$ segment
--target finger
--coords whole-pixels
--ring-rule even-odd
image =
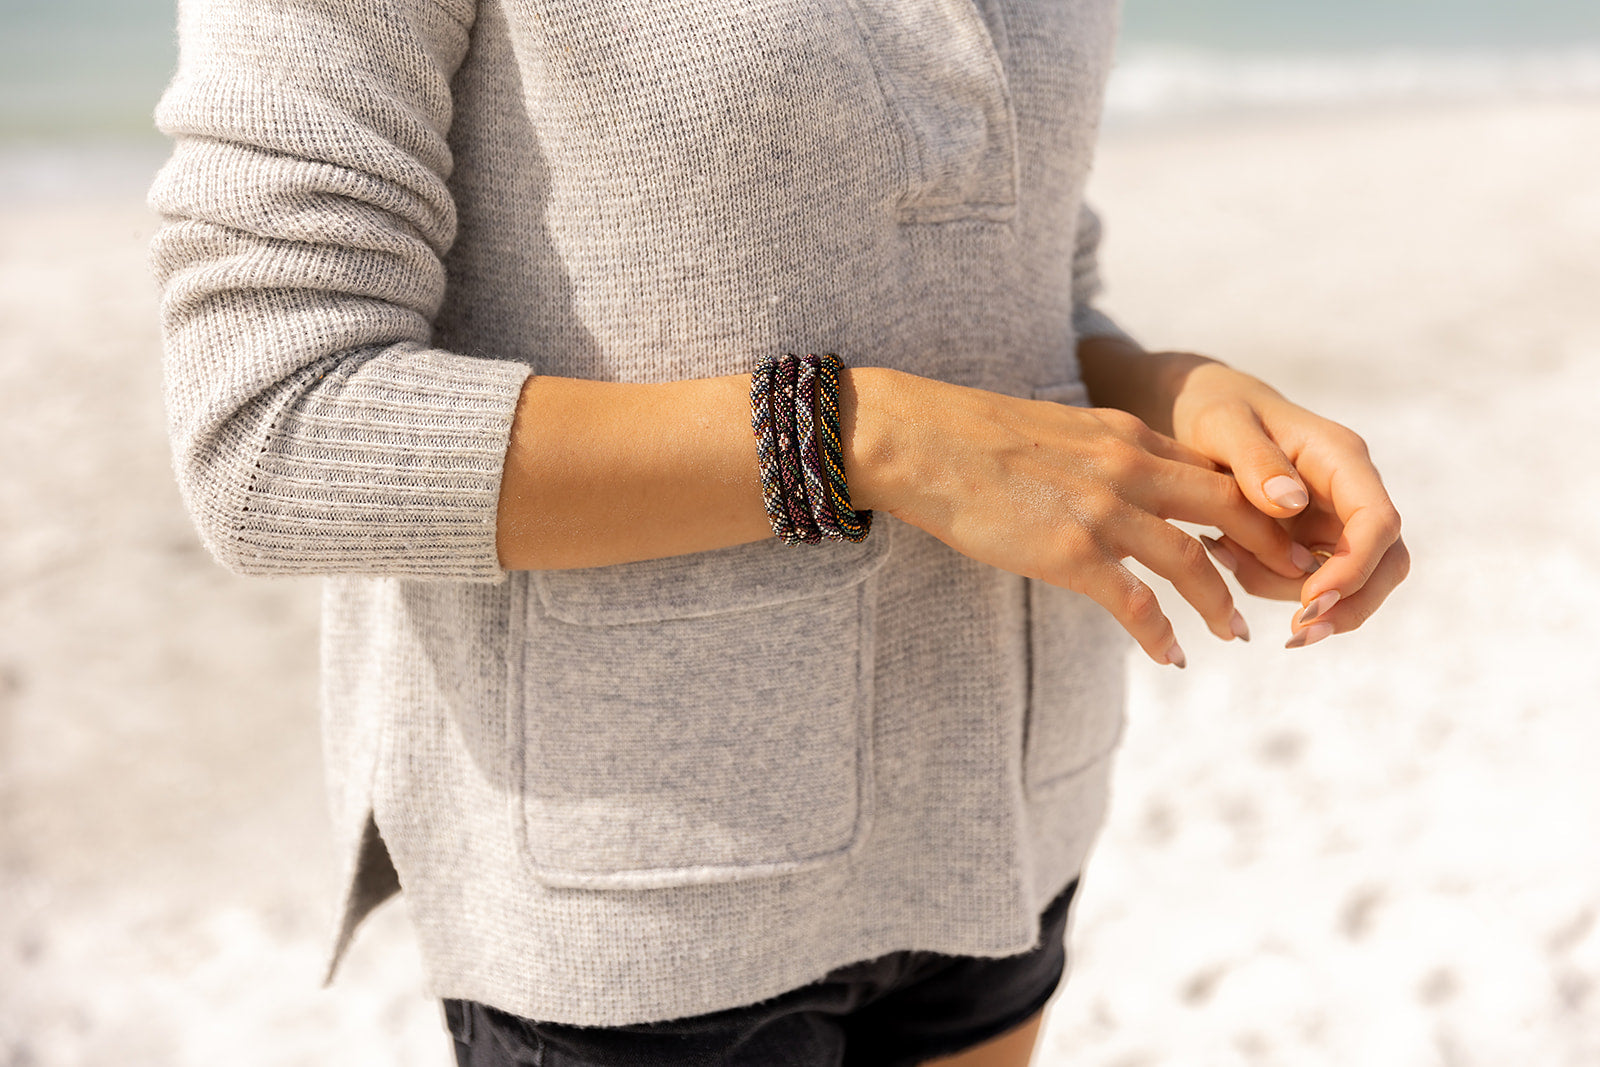
[[[1266,599],[1286,601],[1300,601],[1305,576],[1292,578],[1285,577],[1269,569],[1241,546],[1225,536],[1220,539],[1204,536],[1201,540],[1218,564],[1233,574],[1241,588],[1249,594]]]
[[[1170,462],[1159,468],[1155,476],[1130,495],[1144,498],[1136,502],[1163,519],[1176,519],[1217,527],[1246,552],[1283,577],[1302,580],[1313,567],[1311,554],[1295,541],[1283,524],[1260,511],[1244,496],[1234,478],[1225,474],[1199,471]]]
[[[1286,520],[1282,523],[1296,541],[1307,548],[1317,549],[1321,554],[1320,559],[1312,562],[1311,571],[1326,563],[1338,541],[1344,533],[1344,523],[1338,516],[1323,508],[1319,502],[1313,502],[1312,506],[1290,520]]]
[[[1365,583],[1400,535],[1401,519],[1361,438],[1344,430],[1344,437],[1334,439],[1335,448],[1309,450],[1300,457],[1305,476],[1312,484],[1325,487],[1326,503],[1319,501],[1319,507],[1329,506],[1343,524],[1332,557],[1307,585],[1306,602],[1335,588],[1343,598],[1353,596]]]
[[[1312,614],[1310,607],[1296,614],[1291,623],[1294,634],[1285,646],[1289,648],[1305,647],[1336,633],[1348,632],[1357,628],[1372,616],[1410,571],[1410,554],[1403,541],[1397,539],[1380,561],[1359,591],[1347,599],[1337,599],[1329,606]],[[1311,607],[1321,607],[1314,598]],[[1334,595],[1326,592],[1325,598]]]
[[[1350,511],[1329,559],[1306,584],[1302,599],[1307,603],[1330,592],[1337,592],[1340,598],[1352,597],[1363,588],[1400,537],[1400,517],[1385,493],[1380,500],[1358,506]]]
[[[1212,564],[1201,542],[1168,523],[1150,517],[1147,526],[1139,532],[1139,545],[1131,554],[1152,571],[1167,579],[1184,599],[1198,612],[1214,635],[1224,640],[1239,638],[1248,639],[1248,628],[1242,615],[1237,611],[1227,584]]]
[[[1222,472],[1222,466],[1191,447],[1156,431],[1141,423],[1135,437],[1136,441],[1150,453],[1162,458],[1212,472]]]
[[[1153,591],[1119,561],[1107,558],[1102,566],[1097,566],[1073,584],[1073,588],[1095,600],[1115,618],[1156,664],[1186,667],[1186,658],[1176,639],[1173,628]]]
[[[1119,409],[1093,409],[1093,413],[1113,432],[1138,445],[1147,452],[1164,459],[1214,472],[1222,470],[1218,464],[1195,449],[1149,427],[1143,420]]]
[[[1218,407],[1196,427],[1196,442],[1205,453],[1218,458],[1231,470],[1241,491],[1254,507],[1274,518],[1286,518],[1299,513],[1311,502],[1310,493],[1295,466],[1263,426],[1255,410],[1246,403]]]

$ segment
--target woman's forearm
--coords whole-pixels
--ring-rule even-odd
[[[748,419],[748,376],[653,384],[630,384],[535,376],[528,380],[519,397],[499,498],[496,542],[501,563],[507,569],[549,569],[596,566],[693,552],[752,541],[771,534],[763,510]]]
[[[499,499],[497,545],[501,564],[509,569],[553,569],[597,566],[699,552],[773,537],[762,499],[755,440],[750,423],[749,374],[655,384],[631,384],[536,376],[528,380],[519,398]],[[841,375],[841,412],[847,475],[856,508],[879,506],[874,491],[888,465],[871,418],[857,419],[857,391],[876,389],[888,371],[855,368]]]

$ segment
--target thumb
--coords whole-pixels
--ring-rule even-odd
[[[1297,514],[1309,504],[1309,495],[1303,483],[1288,461],[1280,455],[1281,465],[1270,465],[1253,472],[1255,477],[1236,471],[1241,488],[1256,506],[1268,514],[1285,517]]]
[[[1277,519],[1286,519],[1301,514],[1310,503],[1310,493],[1295,466],[1262,424],[1258,417],[1234,420],[1217,442],[1219,455],[1227,464],[1241,492],[1258,511]],[[1320,566],[1312,552],[1302,544],[1290,542],[1286,562],[1291,569],[1283,570],[1272,564],[1267,564],[1286,577],[1311,573]]]
[[[1256,509],[1276,519],[1285,519],[1301,513],[1310,503],[1309,492],[1295,465],[1287,456],[1264,424],[1260,413],[1250,404],[1220,405],[1209,413],[1210,418],[1193,417],[1194,446],[1205,455],[1224,464],[1232,473],[1241,491]]]
[[[1249,425],[1238,425],[1223,446],[1229,466],[1241,490],[1254,506],[1264,513],[1275,518],[1286,518],[1299,514],[1310,502],[1309,493],[1295,466],[1257,420],[1252,419]]]

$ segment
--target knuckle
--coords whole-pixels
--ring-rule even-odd
[[[1386,506],[1376,512],[1376,534],[1386,544],[1391,545],[1398,544],[1401,532],[1401,520],[1397,510],[1390,506]]]
[[[1411,554],[1402,541],[1397,541],[1391,550],[1395,557],[1395,567],[1398,581],[1403,581],[1409,576],[1411,569]]]
[[[1098,458],[1099,470],[1111,481],[1118,484],[1128,484],[1139,479],[1142,474],[1146,453],[1139,447],[1122,438],[1115,438],[1105,443]]]
[[[1155,623],[1163,617],[1160,605],[1153,590],[1141,583],[1128,589],[1123,598],[1123,609],[1125,618],[1133,625],[1142,629]]]
[[[1278,446],[1269,439],[1262,438],[1254,441],[1243,451],[1246,468],[1276,471],[1286,466],[1292,467]]]
[[[1256,509],[1239,484],[1237,475],[1219,472],[1212,476],[1212,492],[1218,502],[1227,507],[1245,513],[1254,513]]]
[[[1101,421],[1109,428],[1121,434],[1136,434],[1148,428],[1143,420],[1128,412],[1115,408],[1102,408],[1096,410]]]
[[[1204,546],[1194,538],[1186,536],[1179,545],[1179,564],[1184,572],[1197,572],[1204,573],[1212,570],[1208,554]]]
[[[1354,452],[1363,457],[1370,458],[1370,448],[1366,440],[1360,435],[1354,431],[1339,425],[1333,437],[1344,449]]]
[[[1080,503],[1079,509],[1089,530],[1096,531],[1105,531],[1117,524],[1124,514],[1126,505],[1116,494],[1106,487],[1101,487],[1086,494]]]
[[[1276,525],[1256,508],[1245,494],[1233,476],[1218,474],[1210,489],[1212,502],[1221,514],[1238,526],[1247,530]]]

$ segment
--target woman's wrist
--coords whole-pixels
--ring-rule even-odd
[[[917,421],[908,415],[923,378],[885,368],[848,368],[840,374],[840,414],[847,483],[853,505],[859,509],[893,513],[900,506],[909,476],[913,449],[911,432]]]
[[[1174,430],[1173,416],[1174,406],[1193,373],[1203,367],[1222,364],[1213,359],[1188,352],[1149,352],[1123,338],[1098,336],[1080,339],[1077,349],[1080,372],[1095,406],[1121,409],[1138,417],[1153,429],[1170,436]]]

